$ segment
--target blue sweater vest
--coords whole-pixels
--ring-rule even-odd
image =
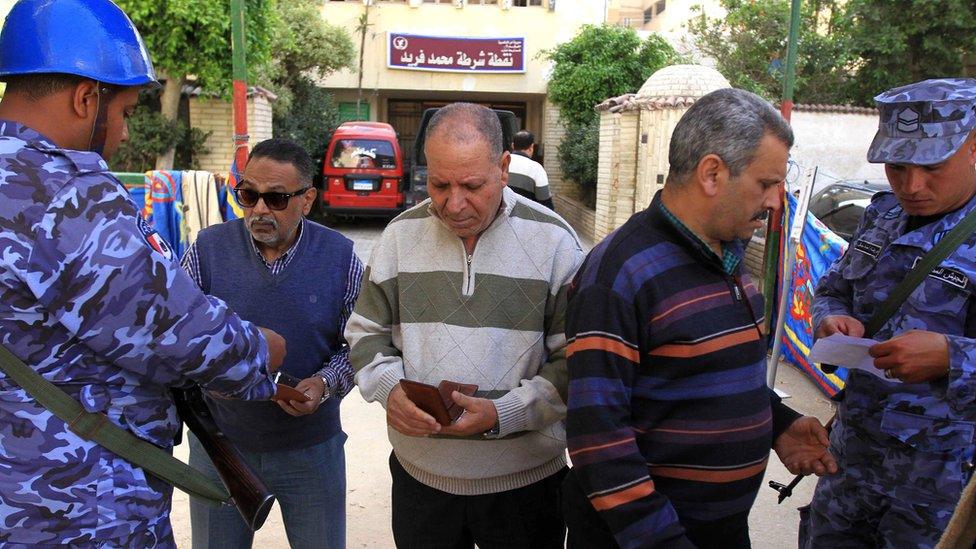
[[[310,377],[321,369],[340,347],[342,339],[339,322],[353,248],[352,242],[337,232],[312,222],[304,223],[304,232],[291,260],[283,271],[274,277],[254,251],[243,220],[238,219],[208,228],[201,232],[197,241],[204,292],[224,300],[241,317],[262,327],[270,328],[284,337],[287,345],[287,355],[280,370],[300,379]],[[323,442],[341,431],[338,398],[328,400],[313,414],[301,417],[290,416],[271,401],[250,402],[207,398],[216,423],[228,438],[244,449],[257,452],[299,449]]]

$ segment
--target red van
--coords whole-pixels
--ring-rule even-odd
[[[355,121],[342,123],[335,131],[323,158],[323,189],[321,195],[322,206],[326,214],[357,216],[375,216],[394,215],[403,210],[404,201],[403,186],[403,161],[395,130],[387,123]]]

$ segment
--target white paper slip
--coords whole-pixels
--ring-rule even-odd
[[[849,369],[857,369],[889,382],[900,382],[896,379],[888,379],[884,377],[884,371],[874,367],[874,359],[868,354],[868,348],[880,342],[872,339],[852,337],[837,333],[824,338],[818,339],[811,350],[809,358],[810,362],[831,364]]]

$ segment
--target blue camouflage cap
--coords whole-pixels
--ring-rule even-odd
[[[879,128],[872,142],[867,155],[868,162],[925,165],[939,164],[956,152],[976,125],[976,79],[956,78],[927,80],[888,90],[875,97],[880,114]]]

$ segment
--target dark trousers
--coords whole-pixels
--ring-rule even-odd
[[[567,549],[615,549],[619,547],[611,531],[606,523],[590,503],[573,472],[571,471],[565,477],[562,488],[562,507],[568,530]],[[701,522],[681,518],[688,540],[698,549],[749,549],[751,546],[748,529],[748,513],[743,513],[715,521]],[[661,547],[686,546],[688,543],[670,542],[662,542]]]
[[[403,468],[395,456],[391,454],[393,534],[396,546],[401,549],[471,549],[476,543],[480,549],[506,548],[545,549],[558,549],[564,547],[565,529],[558,501],[560,482],[568,469],[564,469],[545,479],[521,488],[498,493],[470,496],[453,495],[427,486],[413,478]]]

